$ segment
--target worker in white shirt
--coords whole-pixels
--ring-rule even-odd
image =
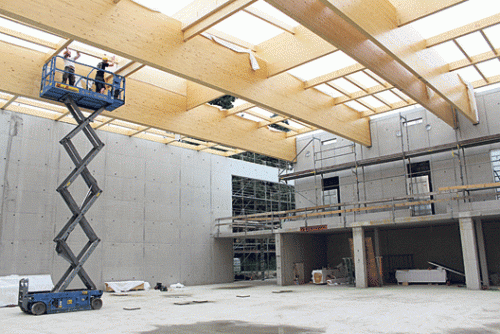
[[[63,54],[64,56],[64,71],[62,83],[65,84],[69,79],[69,85],[73,86],[75,82],[75,75],[74,77],[75,70],[75,66],[74,62],[80,57],[80,55],[79,51],[76,51],[76,56],[72,57],[71,58],[71,53],[67,47]]]

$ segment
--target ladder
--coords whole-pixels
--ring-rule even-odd
[[[100,140],[95,131],[89,124],[104,110],[104,107],[99,108],[86,118],[71,96],[67,96],[63,101],[70,113],[79,125],[65,136],[60,142],[68,154],[75,165],[74,169],[63,181],[59,186],[57,190],[72,213],[72,216],[54,239],[56,243],[56,252],[69,262],[70,266],[58,282],[53,288],[52,292],[60,292],[65,291],[68,286],[77,274],[88,290],[96,290],[95,285],[83,268],[84,263],[99,244],[100,240],[86,219],[85,214],[95,202],[102,192],[98,185],[96,180],[90,173],[87,166],[95,157],[104,146],[104,143]],[[78,224],[79,224],[88,238],[88,242],[86,244],[77,255],[71,250],[67,242],[68,237]],[[89,190],[81,206],[77,203],[68,189],[78,176],[82,176]],[[82,158],[71,140],[82,131],[90,142],[93,148]]]

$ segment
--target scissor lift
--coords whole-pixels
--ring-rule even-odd
[[[109,90],[106,95],[88,90],[92,74],[97,68],[78,63],[82,67],[91,68],[86,76],[75,74],[76,84],[85,81],[85,88],[67,85],[57,80],[65,72],[58,65],[57,59],[62,57],[56,56],[46,63],[43,69],[40,97],[50,99],[64,103],[70,113],[76,121],[78,125],[60,141],[75,165],[74,169],[59,186],[57,190],[71,211],[73,215],[55,238],[57,253],[69,262],[70,266],[51,291],[28,292],[29,284],[28,279],[22,279],[19,284],[19,297],[18,304],[23,311],[35,315],[93,309],[100,309],[102,305],[102,290],[97,290],[95,285],[83,268],[84,263],[99,244],[100,240],[86,219],[85,214],[95,202],[102,192],[98,185],[96,180],[90,173],[87,166],[104,146],[90,123],[105,110],[111,111],[124,104],[125,90],[125,78],[109,72],[113,77],[112,84],[105,84]],[[89,240],[76,256],[67,243],[70,232],[79,224]],[[81,175],[89,190],[81,205],[77,203],[69,191],[69,187]],[[82,158],[71,140],[82,131],[92,145],[92,149]],[[66,290],[70,283],[78,275],[87,289]],[[80,108],[86,108],[94,111],[86,118]]]

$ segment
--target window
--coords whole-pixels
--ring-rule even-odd
[[[430,165],[429,161],[425,161],[421,162],[413,163],[407,165],[408,177],[407,183],[408,187],[408,194],[422,194],[431,192],[432,188],[430,176]],[[430,204],[423,204],[411,206],[412,216],[421,216],[434,214],[434,206],[431,202]],[[424,197],[418,197],[415,201],[423,201],[432,199],[431,195]]]
[[[339,177],[337,176],[333,176],[335,177],[325,178],[322,180],[323,196],[323,204],[326,205],[330,205],[340,203],[340,194]]]

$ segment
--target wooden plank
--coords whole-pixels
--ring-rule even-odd
[[[438,1],[434,0],[420,0],[416,1],[412,0],[391,0],[392,3],[394,3],[397,10],[398,25],[402,26],[444,10],[469,0],[442,0]]]
[[[473,122],[477,123],[476,115],[472,112],[468,102],[466,89],[456,74],[447,72],[443,65],[444,61],[437,55],[427,53],[418,46],[423,44],[422,38],[412,30],[407,27],[397,29],[395,14],[391,9],[391,5],[385,0],[378,0],[371,6],[366,6],[365,2],[361,0],[333,3],[333,0],[305,1],[265,0],[270,3],[337,47],[381,77],[401,90],[451,126],[455,126],[451,106],[455,107]],[[428,88],[435,92],[432,96],[428,96]]]
[[[187,81],[187,110],[190,110],[222,96],[226,95],[226,94],[204,86],[198,84],[190,81]]]
[[[500,23],[500,13],[493,15],[488,17],[474,22],[438,35],[433,37],[426,40],[426,47],[429,48],[453,40],[471,33],[479,31]]]
[[[21,2],[13,0],[4,0],[0,9],[0,14],[13,18],[67,38],[74,38],[95,47],[106,49],[119,56],[142,63],[155,68],[245,100],[272,112],[292,118],[367,146],[371,146],[371,138],[368,120],[360,118],[359,114],[348,107],[331,105],[331,98],[313,90],[303,90],[303,83],[292,76],[285,74],[267,79],[267,65],[259,59],[261,69],[257,71],[252,70],[247,55],[236,53],[204,38],[195,38],[185,44],[182,39],[181,23],[162,14],[152,12],[130,1],[122,2],[117,7],[106,0],[96,0],[82,5],[78,3],[69,3],[63,0],[28,0]],[[108,17],[108,20],[95,20],[96,17]],[[144,69],[135,74],[140,74]]]
[[[243,11],[268,23],[287,32],[291,34],[295,34],[294,27],[291,26],[262,11],[252,7],[248,7],[243,10]]]
[[[231,116],[248,110],[256,106],[255,104],[249,103],[244,103],[244,104],[237,106],[229,110],[225,111],[225,117]]]
[[[457,190],[472,190],[483,189],[500,188],[500,183],[486,183],[484,184],[463,185],[461,186],[441,187],[437,189],[440,191]]]
[[[17,95],[13,95],[7,102],[2,105],[0,109],[4,110],[15,101],[18,97]]]
[[[103,111],[103,115],[139,125],[152,127],[163,130],[224,145],[258,153],[289,161],[296,156],[295,141],[292,137],[288,139],[284,134],[272,132],[266,129],[256,129],[255,122],[239,118],[227,117],[216,108],[208,106],[202,106],[186,112],[186,98],[155,86],[128,78],[127,83],[127,104],[112,112]],[[39,97],[39,93],[41,70],[45,57],[43,53],[0,42],[0,72],[12,80],[0,80],[0,90],[12,94],[46,102]]]
[[[203,32],[232,15],[257,1],[258,0],[229,0],[222,5],[215,8],[206,13],[203,13],[198,20],[190,24],[185,25],[182,29],[184,33],[184,41],[187,41]]]

